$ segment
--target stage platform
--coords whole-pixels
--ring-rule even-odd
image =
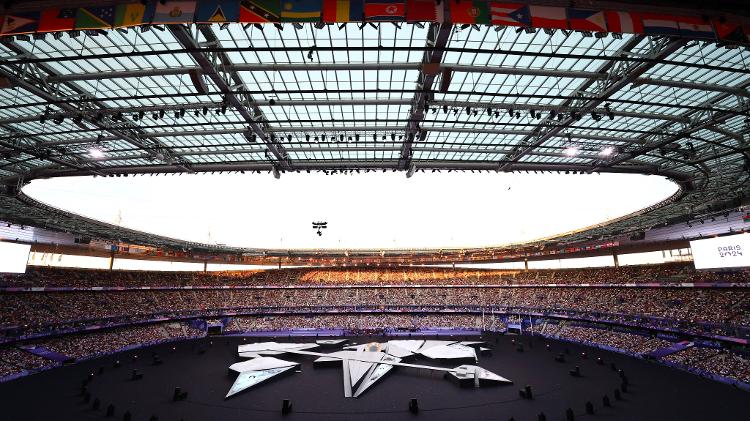
[[[483,388],[461,387],[435,376],[443,375],[417,370],[395,369],[357,399],[343,397],[341,367],[314,367],[312,358],[288,355],[283,358],[300,363],[301,372],[270,380],[229,399],[223,399],[237,376],[228,374],[227,367],[237,361],[237,345],[257,341],[253,338],[217,337],[161,345],[100,358],[0,384],[0,394],[3,398],[2,418],[15,421],[32,420],[103,420],[109,403],[115,406],[114,420],[121,420],[125,411],[131,411],[133,421],[148,420],[153,414],[163,421],[237,420],[390,420],[509,420],[536,420],[539,413],[544,412],[549,420],[563,420],[567,408],[573,408],[577,419],[636,420],[745,420],[750,393],[681,371],[607,351],[541,338],[485,335],[481,338],[493,349],[491,355],[480,355],[478,365],[513,381],[513,385]],[[621,379],[610,363],[625,371],[629,384],[621,402],[615,399],[614,390],[621,386]],[[88,404],[80,392],[81,383],[90,373],[95,373],[86,390],[92,395]],[[356,344],[389,340],[378,336],[349,338]],[[521,399],[519,389],[527,385],[532,387],[534,400]],[[188,393],[186,398],[174,403],[172,399],[175,386]],[[282,399],[291,399],[292,413],[281,416]],[[409,398],[418,399],[419,412],[416,416],[408,411]],[[309,338],[274,338],[278,341],[309,342]],[[596,415],[586,415],[585,404],[592,401]],[[579,365],[582,377],[572,377],[568,371]],[[144,374],[141,380],[130,380],[134,368]],[[566,353],[566,363],[553,361],[557,353]],[[613,407],[604,408],[601,400],[606,393]],[[517,352],[512,340],[524,343],[524,352]],[[151,353],[158,354],[163,363],[154,366]],[[417,360],[421,362],[448,367],[456,364]],[[100,400],[100,409],[91,409],[95,398]],[[473,334],[456,340],[478,340]],[[597,357],[603,357],[605,364],[596,364]],[[123,364],[118,368],[112,367],[116,359]],[[130,359],[133,354],[140,355],[136,363]],[[587,359],[580,358],[582,350],[589,354]]]

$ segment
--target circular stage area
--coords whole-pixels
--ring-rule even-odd
[[[106,419],[108,406],[113,405],[114,412],[110,419],[122,420],[127,410],[135,421],[148,420],[155,416],[161,421],[236,420],[390,420],[538,420],[541,412],[550,420],[566,420],[566,409],[571,408],[576,419],[639,420],[746,420],[748,394],[740,390],[684,372],[610,352],[537,337],[487,335],[482,336],[492,350],[491,355],[480,355],[477,365],[511,380],[515,384],[476,388],[462,388],[439,375],[422,369],[396,368],[358,398],[344,398],[341,367],[313,367],[314,357],[286,354],[278,358],[301,363],[301,370],[257,385],[228,399],[223,399],[237,376],[227,368],[238,360],[237,345],[270,340],[281,342],[314,342],[316,338],[266,338],[218,337],[160,345],[135,351],[128,351],[0,384],[5,420],[63,420]],[[410,362],[431,366],[456,367],[465,363],[443,363],[421,358]],[[358,344],[408,338],[357,337],[349,339]],[[621,393],[622,400],[616,399],[615,390],[621,388],[622,381],[619,369],[628,379],[627,391]],[[520,398],[518,391],[528,385],[532,386],[533,400]],[[283,399],[291,399],[292,411],[284,416],[281,411]],[[184,400],[173,401],[175,386],[188,393]],[[419,413],[409,412],[410,398],[417,398]],[[441,340],[480,340],[476,337],[440,337]],[[576,365],[580,367],[580,378],[569,374]],[[143,374],[142,379],[132,380],[133,369]],[[586,404],[591,401],[595,414],[588,414]],[[604,395],[611,401],[611,407],[604,407]],[[559,354],[564,354],[564,362],[554,361]],[[332,352],[339,348],[329,348],[317,351]],[[155,354],[162,363],[154,365]]]

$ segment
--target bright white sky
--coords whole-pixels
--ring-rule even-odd
[[[621,216],[658,202],[676,191],[677,186],[662,177],[624,174],[579,175],[484,173],[418,173],[408,180],[403,172],[347,175],[303,174],[286,173],[278,181],[269,174],[244,174],[161,176],[145,176],[122,178],[98,178],[84,177],[38,180],[25,187],[24,192],[42,202],[106,222],[185,240],[260,248],[400,248],[476,247],[522,242],[575,230]],[[319,220],[329,222],[320,238],[310,224]]]

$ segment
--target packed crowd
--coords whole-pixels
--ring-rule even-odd
[[[666,360],[687,368],[696,369],[703,372],[718,375],[735,379],[746,383],[750,383],[750,358],[737,353],[733,353],[720,349],[693,346],[687,349],[665,357]]]
[[[504,329],[503,323],[496,317],[483,317],[479,315],[444,314],[331,314],[327,315],[295,316],[246,316],[233,318],[227,326],[225,331],[238,331],[242,332],[302,329],[342,329],[352,331],[364,331],[394,329],[404,329],[408,330],[432,328],[461,328],[491,330],[495,331]]]
[[[36,342],[36,344],[44,347],[50,350],[76,359],[113,352],[126,347],[134,345],[152,343],[173,339],[198,337],[202,336],[202,332],[192,328],[183,323],[168,322],[153,324],[132,326],[93,333],[68,335]]]
[[[615,331],[597,328],[561,324],[559,325],[551,326],[546,330],[545,335],[588,344],[602,345],[625,351],[632,354],[646,354],[661,348],[667,348],[673,344],[668,341],[650,336],[633,333]],[[688,369],[722,376],[750,384],[750,357],[723,349],[694,346],[663,357],[667,361],[671,362]]]
[[[500,309],[519,308],[561,312],[572,311],[608,320],[637,320],[641,317],[663,318],[690,326],[700,323],[711,323],[723,326],[750,327],[750,288],[595,288],[573,287],[389,287],[361,287],[357,288],[291,288],[102,291],[50,292],[0,292],[0,327],[21,327],[33,331],[35,327],[48,325],[75,326],[85,320],[145,320],[155,315],[178,316],[202,315],[217,316],[222,312],[236,311],[255,312],[283,311],[292,312],[322,312],[337,308],[352,309],[394,307],[417,310],[421,308],[436,310],[451,308],[462,310],[482,307]]]
[[[361,267],[324,269],[290,269],[218,272],[160,272],[69,269],[38,267],[29,269],[26,274],[0,274],[0,287],[95,287],[99,286],[120,287],[160,286],[165,287],[200,286],[254,286],[323,285],[470,285],[546,284],[659,283],[700,282],[750,282],[750,270],[726,273],[695,271],[691,263],[672,263],[670,264],[597,268],[550,270],[480,270],[455,268],[413,267],[379,268]]]
[[[546,335],[558,338],[566,339],[584,343],[608,346],[620,350],[633,354],[646,354],[660,348],[670,347],[671,342],[659,338],[632,333],[607,330],[605,329],[577,326],[566,324],[561,324],[551,327],[545,331]]]
[[[34,370],[53,365],[52,361],[23,350],[11,345],[0,347],[0,378],[4,377],[26,370]]]
[[[139,325],[100,331],[91,333],[84,333],[68,335],[43,340],[33,341],[24,345],[39,347],[67,356],[72,359],[87,358],[117,351],[130,346],[155,343],[169,340],[198,337],[203,336],[203,332],[192,328],[185,323],[175,322],[165,322],[146,325]],[[31,371],[55,365],[54,361],[41,357],[14,345],[7,345],[0,348],[0,378],[5,377],[26,370]]]

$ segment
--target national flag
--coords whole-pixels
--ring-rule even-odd
[[[580,9],[568,8],[567,13],[570,29],[583,31],[602,32],[607,32],[607,28],[605,16],[603,11],[599,11]]]
[[[0,28],[0,32],[4,35],[23,34],[32,33],[37,31],[40,14],[33,12],[25,13],[6,15],[3,18],[2,28]]]
[[[115,6],[111,6],[107,7],[82,7],[78,9],[75,22],[75,29],[105,29],[112,28],[114,24],[115,14]]]
[[[76,10],[75,8],[57,8],[55,9],[47,9],[40,12],[40,16],[37,31],[42,32],[52,32],[73,30],[75,26]]]
[[[642,18],[644,33],[654,35],[679,35],[679,27],[675,16],[659,14],[643,13]]]
[[[280,16],[280,4],[278,0],[243,0],[240,4],[240,13],[239,22],[250,23],[279,22]]]
[[[715,39],[715,35],[712,27],[709,21],[698,17],[692,17],[678,16],[676,18],[678,23],[680,34],[683,37],[699,39]]]
[[[748,34],[750,30],[747,32],[743,31],[743,27],[738,24],[723,22],[715,18],[712,23],[717,40],[735,43],[748,43]]]
[[[322,7],[321,0],[281,0],[281,13],[280,17],[282,22],[317,22],[321,20],[321,13]]]
[[[138,26],[147,21],[145,18],[146,6],[142,4],[134,3],[128,4],[121,4],[116,7],[115,11],[114,28]]]
[[[443,14],[444,7],[442,3],[438,4],[433,0],[407,0],[406,7],[406,20],[409,22],[442,22],[444,19],[444,12]]]
[[[640,14],[629,12],[605,11],[606,22],[609,32],[620,33],[642,34],[644,31]]]
[[[240,4],[238,0],[201,0],[198,4],[194,20],[197,23],[211,23],[234,22],[239,21],[240,8]]]
[[[322,21],[329,23],[334,23],[357,22],[362,21],[364,18],[363,0],[356,0],[352,1],[348,0],[323,0]]]
[[[743,222],[747,223],[750,222],[750,213],[748,213],[743,216]]]
[[[364,7],[364,15],[366,21],[404,21],[406,9],[404,0],[365,0]]]
[[[545,6],[529,6],[531,18],[532,27],[540,28],[563,29],[568,29],[568,23],[565,8],[561,7]]]
[[[147,10],[146,15],[151,17],[151,23],[156,24],[175,24],[184,23],[182,24],[192,23],[195,15],[196,7],[196,1],[168,1],[163,4],[159,1],[153,1],[148,4],[151,10]]]
[[[484,0],[453,0],[449,2],[450,16],[451,22],[459,24],[490,24],[490,5]]]
[[[528,5],[518,3],[490,2],[491,22],[494,25],[516,26],[525,27],[531,27],[531,18]]]

